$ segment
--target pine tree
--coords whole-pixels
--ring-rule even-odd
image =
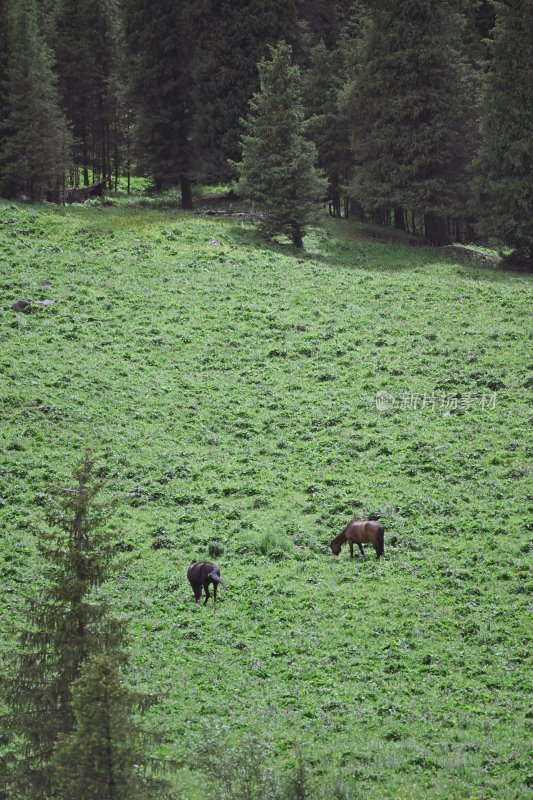
[[[339,46],[329,51],[324,42],[320,42],[309,53],[309,66],[303,76],[303,96],[307,120],[307,134],[316,145],[318,156],[318,166],[327,175],[329,183],[329,196],[332,201],[331,208],[334,216],[340,216],[340,199],[341,191],[346,190],[352,176],[352,157],[347,124],[339,103],[339,94],[343,85],[344,75],[343,52]]]
[[[470,77],[463,49],[462,29],[463,19],[450,0],[406,0],[400,4],[392,0],[369,0],[363,16],[364,36],[357,46],[355,75],[345,94],[345,102],[350,118],[355,169],[354,192],[366,207],[378,210],[394,209],[397,223],[401,226],[405,208],[423,215],[428,242],[435,245],[446,244],[449,240],[446,217],[463,213],[467,202],[467,168],[474,154],[475,119]]]
[[[124,0],[124,11],[126,38],[129,56],[130,96],[135,110],[134,143],[138,166],[152,177],[158,190],[180,183],[182,195],[182,208],[192,208],[191,184],[194,164],[191,130],[193,113],[191,90],[190,66],[194,44],[192,34],[192,21],[194,17],[194,3],[190,0],[178,3],[173,0]]]
[[[7,27],[7,0],[0,0],[0,120],[5,119],[7,102],[7,60],[8,56]],[[3,139],[5,134],[0,123],[0,150],[1,152]]]
[[[10,711],[9,724],[20,755],[10,776],[12,797],[42,800],[51,796],[53,784],[53,753],[59,736],[73,731],[74,721],[70,689],[79,676],[81,667],[91,656],[109,652],[119,661],[124,658],[123,644],[125,632],[123,624],[113,618],[105,601],[96,597],[94,592],[109,576],[113,568],[112,545],[104,529],[110,507],[97,501],[104,482],[95,477],[95,461],[87,454],[74,470],[75,486],[58,490],[61,500],[59,508],[47,516],[49,527],[40,532],[38,548],[45,566],[44,585],[37,584],[28,600],[26,616],[19,635],[19,648],[15,655],[6,691],[6,700]]]
[[[164,788],[164,781],[158,781],[143,769],[146,759],[143,735],[133,722],[134,714],[140,710],[140,696],[126,687],[117,659],[102,654],[83,664],[79,677],[72,686],[72,704],[75,720],[73,732],[59,737],[54,757],[55,799],[63,800],[145,800],[158,794],[158,789]]]
[[[344,24],[350,12],[352,0],[297,0],[298,13],[310,38],[311,43],[309,49],[322,41],[329,51],[333,51],[336,46]]]
[[[286,233],[291,236],[294,245],[301,248],[306,229],[311,223],[318,221],[318,203],[325,194],[327,183],[314,165],[317,157],[315,145],[305,138],[304,114],[301,93],[299,68],[291,63],[292,50],[288,44],[282,42],[271,50],[271,60],[264,60],[259,64],[260,90],[250,101],[250,114],[245,123],[245,133],[242,138],[242,161],[236,165],[239,172],[239,190],[255,203],[264,216],[261,224],[264,234]]]
[[[64,116],[59,107],[59,100],[53,68],[52,54],[38,28],[35,0],[8,0],[8,14],[7,39],[8,43],[5,98],[5,117],[0,122],[0,182],[2,193],[9,195],[24,193],[34,200],[41,197],[47,189],[56,188],[63,183],[64,174],[70,162],[70,135]]]
[[[123,39],[122,22],[117,0],[59,0],[56,16],[55,49],[62,105],[72,125],[75,142],[74,153],[76,173],[81,169],[84,185],[89,185],[91,176],[94,180],[106,177],[111,187],[111,173],[115,173],[116,184],[121,160],[120,148],[124,137],[122,98],[123,68]],[[78,183],[78,173],[74,180]]]
[[[195,44],[191,65],[192,93],[194,109],[192,137],[194,142],[196,163],[201,176],[208,181],[226,181],[234,177],[234,172],[229,162],[237,160],[240,154],[241,119],[246,113],[250,97],[258,87],[257,63],[268,54],[268,45],[283,39],[295,44],[299,35],[295,3],[284,0],[243,0],[237,3],[233,0],[225,0],[215,3],[208,0],[194,2],[193,33]]]
[[[519,251],[520,256],[533,266],[533,47],[533,3],[529,0],[497,3],[497,21],[494,31],[493,52],[483,104],[482,144],[477,164],[479,194],[482,212],[491,232],[500,236]]]

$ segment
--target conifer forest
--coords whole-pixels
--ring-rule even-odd
[[[0,800],[524,800],[533,788],[531,761],[532,302],[533,240],[533,0],[0,0]]]

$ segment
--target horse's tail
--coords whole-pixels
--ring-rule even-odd
[[[384,554],[384,533],[385,529],[382,524],[378,524],[377,540],[376,545],[376,554],[378,558]]]
[[[214,571],[213,570],[210,574],[209,572],[209,577],[215,582],[222,585],[223,589],[226,590],[226,585],[225,583],[219,575]]]

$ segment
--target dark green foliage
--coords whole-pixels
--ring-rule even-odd
[[[72,732],[74,721],[71,699],[71,685],[78,678],[81,666],[93,654],[112,652],[117,660],[121,661],[124,635],[124,626],[110,616],[107,603],[95,597],[94,592],[108,577],[113,567],[112,548],[103,527],[109,513],[109,506],[96,502],[103,483],[95,477],[94,460],[87,454],[76,468],[74,486],[57,490],[61,500],[59,508],[46,517],[50,527],[39,532],[38,548],[45,564],[44,583],[36,586],[28,600],[24,623],[19,636],[19,648],[15,655],[5,698],[10,709],[10,728],[16,738],[20,755],[11,778],[14,796],[33,800],[49,797],[53,783],[52,756],[58,736]]]
[[[56,800],[73,800],[78,797],[87,800],[143,800],[156,796],[157,782],[148,778],[143,768],[146,760],[142,734],[133,722],[133,714],[139,710],[140,697],[125,686],[117,660],[105,655],[96,657],[83,665],[79,677],[72,687],[72,705],[75,721],[74,731],[59,737],[54,757],[55,793]]]
[[[494,26],[495,22],[495,10],[492,0],[476,0],[476,2],[464,2],[465,25],[464,32],[464,40],[469,56],[479,69],[480,73],[483,69],[487,60],[489,37]]]
[[[191,32],[193,9],[189,3],[177,3],[172,0],[158,0],[154,3],[143,0],[127,0],[124,4],[126,36],[129,55],[130,94],[136,113],[134,133],[135,148],[139,167],[152,177],[157,187],[161,188],[180,183],[182,187],[182,205],[188,208],[193,205],[190,190],[193,162],[193,150],[190,138],[192,115],[190,65],[193,42]]]
[[[193,85],[194,115],[193,135],[198,173],[209,181],[227,180],[234,177],[234,172],[227,159],[237,160],[240,154],[239,140],[242,133],[241,118],[245,115],[249,99],[258,86],[257,63],[267,55],[267,44],[274,44],[282,38],[295,43],[298,34],[295,4],[286,0],[246,0],[237,3],[227,0],[217,3],[205,0],[194,3],[194,38],[196,45],[191,68]]]
[[[513,3],[497,3],[497,21],[494,33],[493,53],[483,102],[482,144],[477,165],[479,194],[482,208],[489,230],[500,236],[509,244],[524,252],[526,259],[533,264],[533,54],[533,4],[528,0],[514,0]]]
[[[307,133],[317,147],[318,165],[328,177],[331,197],[347,185],[352,173],[352,158],[349,138],[345,115],[339,106],[339,93],[343,84],[343,52],[340,47],[332,51],[328,50],[324,42],[320,42],[309,53],[310,64],[303,77],[303,96],[307,118]]]
[[[77,170],[81,170],[84,184],[89,185],[90,178],[111,177],[112,171],[118,172],[123,135],[122,78],[122,56],[123,50],[122,29],[117,0],[60,0],[56,14],[55,48],[62,104],[69,120],[72,124],[75,141],[74,157]]]
[[[56,45],[56,17],[57,9],[62,0],[39,0],[37,7],[37,20],[39,29],[50,49],[55,53]]]
[[[0,121],[0,187],[3,194],[12,195],[23,193],[34,199],[43,196],[46,189],[57,188],[63,181],[64,173],[69,164],[71,139],[64,116],[59,107],[59,99],[53,67],[53,57],[38,28],[35,0],[11,0],[7,5],[7,53],[6,80],[3,90],[4,117]]]
[[[425,215],[427,239],[433,244],[445,244],[448,238],[443,216],[462,213],[466,205],[466,169],[473,155],[473,102],[470,93],[469,75],[462,51],[462,19],[451,2],[410,0],[399,4],[391,0],[374,0],[367,4],[363,38],[354,42],[356,67],[355,76],[345,95],[345,105],[350,119],[355,167],[354,194],[367,207],[373,209],[409,209]]]
[[[308,65],[303,77],[303,93],[307,122],[307,133],[317,146],[319,167],[325,171],[329,181],[330,214],[341,217],[341,195],[344,194],[344,212],[347,216],[357,205],[358,213],[362,211],[360,204],[354,204],[350,197],[351,183],[353,176],[353,159],[351,143],[349,117],[349,105],[343,101],[346,84],[357,69],[356,44],[361,35],[361,12],[358,3],[349,2],[336,6],[334,30],[338,29],[333,46],[328,48],[323,40],[308,50]]]
[[[0,0],[0,120],[5,119],[7,96],[6,98],[7,84],[7,50],[8,46],[7,35],[7,0]],[[0,125],[0,151],[2,146],[2,142],[5,135]]]
[[[291,47],[281,42],[276,48],[271,48],[272,59],[259,64],[261,89],[250,102],[250,115],[245,124],[246,133],[242,138],[243,147],[242,162],[237,165],[240,177],[239,190],[253,201],[264,216],[260,224],[265,234],[285,233],[290,235],[295,246],[301,246],[306,228],[317,219],[318,201],[325,195],[326,181],[315,167],[316,147],[304,137],[304,116],[298,67],[291,64]]]
[[[324,42],[327,48],[331,50],[335,47],[345,19],[349,16],[352,0],[314,0],[300,0],[297,4],[300,17],[303,20],[308,37],[314,43]]]

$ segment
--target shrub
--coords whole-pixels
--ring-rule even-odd
[[[215,558],[221,556],[224,551],[224,546],[220,541],[216,540],[209,543],[208,548],[208,553],[210,557]]]
[[[276,559],[277,558],[283,558],[284,554],[291,548],[291,542],[285,535],[269,531],[265,531],[251,539],[249,545],[249,551]]]
[[[213,792],[211,796],[221,800],[282,800],[282,795],[272,767],[272,744],[268,741],[263,741],[251,734],[237,746],[230,748],[222,741],[211,739],[202,747],[201,757],[205,764]]]

